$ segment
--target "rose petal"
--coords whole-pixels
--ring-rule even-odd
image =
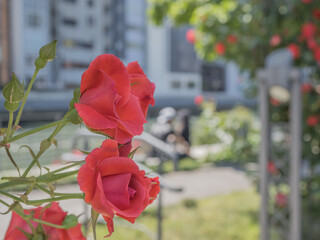
[[[114,128],[118,125],[117,124],[115,120],[108,116],[104,116],[97,112],[93,109],[86,105],[80,104],[75,103],[74,105],[79,115],[83,120],[86,125],[91,128],[98,130],[102,130],[110,128]]]
[[[102,160],[97,167],[97,171],[101,174],[102,177],[109,175],[112,175],[124,173],[135,173],[139,172],[139,168],[138,166],[132,159],[124,157],[112,157],[114,158],[110,158]]]
[[[147,196],[146,189],[144,184],[143,181],[139,180],[139,178],[135,176],[134,175],[131,179],[129,186],[134,189],[135,189],[136,192],[134,198],[131,199],[129,208],[123,210],[118,208],[115,214],[127,220],[132,223],[134,223],[136,218],[140,215],[145,208],[145,200]]]
[[[85,193],[85,201],[89,204],[92,198],[95,190],[95,173],[92,167],[91,169],[88,164],[84,164],[79,170],[77,178],[78,183],[80,187],[81,191]]]
[[[124,101],[127,101],[131,92],[130,85],[130,77],[128,73],[126,68],[119,58],[113,55],[109,54],[105,54],[98,56],[90,65],[94,66],[99,69],[103,71],[115,81],[115,87],[118,93],[122,96]]]
[[[146,76],[143,70],[140,66],[138,62],[136,61],[132,62],[127,65],[127,70],[129,74],[140,74]]]
[[[103,216],[103,217],[107,223],[107,227],[108,227],[109,234],[104,237],[110,237],[113,232],[114,232],[114,228],[113,219],[111,218],[109,218],[105,216]]]
[[[108,217],[109,218],[113,218],[114,214],[113,213],[112,208],[110,204],[107,200],[104,193],[103,188],[101,176],[98,172],[98,174],[96,180],[96,187],[92,198],[90,202],[95,211],[96,211],[104,216]]]
[[[103,72],[101,70],[92,68],[87,70],[92,72],[90,76],[92,82],[99,81],[99,83],[94,86],[90,88],[85,89],[81,96],[79,103],[89,106],[97,112],[104,116],[114,116],[114,103],[120,99],[120,95],[116,91],[115,86],[115,82]]]
[[[140,135],[143,131],[143,124],[147,122],[144,115],[142,111],[138,100],[135,96],[131,95],[128,102],[124,103],[123,101],[119,101],[116,105],[116,113],[119,118],[119,124],[129,133],[133,135]]]
[[[130,205],[130,195],[128,190],[128,186],[130,181],[131,175],[131,173],[121,173],[123,174],[110,175],[103,177],[102,178],[102,183],[104,192],[107,199],[109,201],[115,206],[120,209],[125,209],[129,207]]]
[[[119,156],[124,157],[128,157],[129,154],[132,148],[132,141],[130,141],[124,144],[119,147]]]

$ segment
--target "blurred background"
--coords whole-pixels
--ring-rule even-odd
[[[161,199],[147,210],[134,226],[118,220],[112,239],[186,239],[249,240],[254,239],[271,240],[317,240],[319,235],[320,185],[319,167],[320,141],[320,79],[319,75],[320,49],[320,5],[318,0],[206,0],[16,0],[0,0],[0,89],[10,80],[12,71],[27,86],[33,74],[35,61],[40,47],[53,40],[58,39],[56,58],[40,71],[26,105],[21,124],[22,132],[52,120],[59,120],[68,109],[73,90],[80,85],[81,76],[95,57],[104,53],[114,54],[126,64],[137,60],[151,81],[155,83],[155,106],[149,109],[144,135],[134,140],[134,146],[141,146],[134,158],[153,171],[161,174],[166,182]],[[87,133],[85,126],[67,126],[58,136],[58,147],[49,149],[40,160],[42,164],[56,167],[66,161],[85,158],[79,149],[91,150],[102,140]],[[298,184],[301,214],[298,218],[302,231],[293,237],[291,224],[293,199],[291,195],[292,143],[292,119],[298,119],[300,134],[298,140],[301,152]],[[13,143],[11,148],[20,168],[26,167],[31,158],[28,149],[20,149],[26,140],[31,148],[37,149],[40,142],[53,130],[46,130]],[[0,148],[0,176],[9,176],[13,169],[4,152]],[[292,92],[293,80],[289,77],[293,68],[299,70],[298,84],[301,95]],[[8,115],[3,106],[4,98],[0,96],[0,127],[6,127]],[[76,179],[69,179],[62,188],[66,191],[77,191]],[[84,209],[80,201],[78,206],[70,202],[65,204],[65,209],[76,213]],[[259,211],[267,212],[267,225],[259,225]],[[9,216],[0,217],[1,232],[5,231]],[[261,157],[261,141],[268,144],[266,158]],[[268,109],[264,119],[258,116],[258,109]],[[105,228],[101,223],[98,233],[103,236]],[[266,186],[267,195],[261,195],[261,186]],[[260,77],[259,70],[265,71],[269,77]],[[291,110],[297,106],[299,110],[290,115]],[[301,99],[296,106],[293,99]],[[279,68],[285,73],[278,76]],[[264,136],[262,129],[267,129]],[[265,90],[267,95],[261,95]]]

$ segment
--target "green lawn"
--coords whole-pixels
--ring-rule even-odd
[[[243,191],[226,195],[218,196],[196,201],[190,199],[174,206],[169,207],[164,210],[163,235],[163,240],[254,240],[258,239],[259,232],[258,223],[258,207],[259,201],[258,194],[253,191]],[[146,240],[153,239],[143,232],[147,231],[150,235],[155,234],[156,230],[156,208],[150,208],[137,219],[136,224],[131,224],[119,219],[115,220],[115,231],[109,239],[126,240]],[[98,235],[97,239],[102,239],[107,232],[105,225],[98,225]],[[141,229],[140,231],[133,228]]]

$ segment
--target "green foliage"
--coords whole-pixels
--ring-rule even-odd
[[[319,29],[320,25],[319,17],[314,16],[312,10],[319,8],[317,0],[310,3],[304,3],[299,0],[292,1],[282,0],[271,0],[267,1],[257,0],[187,0],[178,0],[174,1],[164,0],[149,0],[149,15],[151,20],[158,25],[163,23],[163,21],[167,16],[176,25],[186,24],[190,25],[195,29],[196,35],[196,39],[195,48],[199,57],[211,61],[216,59],[222,55],[224,59],[236,62],[242,69],[247,70],[252,74],[260,67],[263,67],[266,56],[272,51],[277,48],[287,47],[292,43],[296,44],[300,48],[301,56],[296,58],[295,64],[301,66],[313,66],[319,69],[317,63],[316,50],[310,46],[306,38],[301,37],[303,24],[311,22]],[[223,43],[226,49],[225,53],[219,55],[215,49],[216,43]],[[270,41],[274,35],[278,35],[281,39],[279,43],[271,45]],[[237,37],[235,42],[227,40],[230,35]],[[320,42],[319,35],[315,35],[314,39],[317,44]]]
[[[17,110],[21,101],[23,100],[24,96],[24,89],[23,84],[21,84],[13,72],[13,75],[11,79],[5,86],[3,89],[3,95],[5,99],[5,101],[4,105],[7,111],[12,111],[12,112]]]
[[[224,160],[232,161],[237,163],[256,162],[258,154],[259,134],[257,123],[255,116],[250,110],[244,107],[238,106],[231,110],[218,112],[216,111],[214,102],[204,101],[201,105],[201,113],[195,124],[192,132],[193,136],[193,144],[214,144],[218,143],[224,146],[222,151],[213,157],[215,161]]]
[[[187,200],[177,205],[168,207],[164,209],[163,235],[163,239],[205,240],[209,239],[228,240],[255,240],[259,238],[259,227],[258,220],[259,198],[257,193],[253,191],[246,191],[242,192],[237,192],[226,195],[211,197],[207,199],[199,200]],[[135,225],[118,221],[115,224],[115,229],[120,229],[113,233],[109,240],[133,239],[146,240],[152,239],[147,234],[151,231],[156,232],[156,218],[155,214],[147,214],[150,212],[154,213],[155,209],[150,208],[145,211],[143,216],[137,219]],[[102,239],[106,234],[106,228],[105,224],[97,224],[97,235],[98,239]]]

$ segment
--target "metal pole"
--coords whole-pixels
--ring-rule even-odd
[[[160,189],[160,191],[158,195],[158,203],[157,220],[158,218],[157,227],[158,232],[157,236],[157,240],[162,240],[162,189]],[[158,168],[158,172],[161,176],[163,172],[163,162],[161,158],[158,160],[160,160]]]
[[[291,78],[292,84],[291,93],[290,122],[291,140],[290,157],[291,157],[290,180],[290,214],[291,212],[290,221],[290,240],[301,240],[301,210],[300,187],[300,178],[301,156],[301,100],[300,79],[299,72],[296,68],[292,72]]]
[[[259,71],[259,95],[260,97],[259,102],[259,106],[261,126],[261,137],[260,150],[259,161],[260,183],[260,193],[261,199],[260,214],[259,219],[260,217],[260,240],[269,240],[268,215],[268,197],[269,199],[268,190],[268,182],[267,165],[269,154],[269,122],[268,99],[268,88],[266,72],[264,71]]]

